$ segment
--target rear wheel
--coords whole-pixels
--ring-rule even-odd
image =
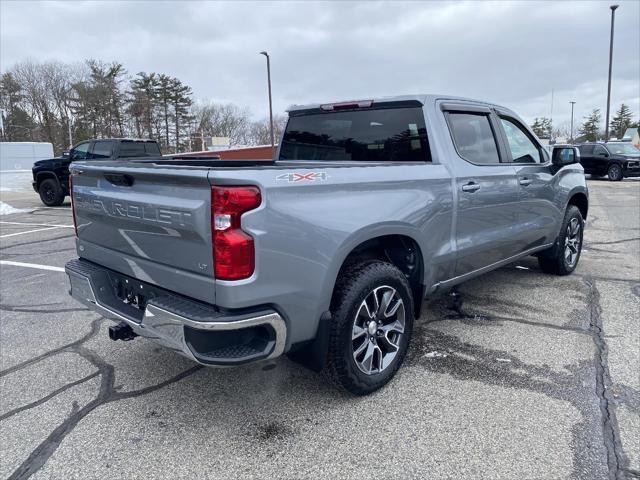
[[[413,301],[409,285],[403,273],[391,264],[379,261],[373,261],[363,264],[357,264],[346,269],[338,281],[332,302],[332,323],[330,329],[329,348],[324,373],[327,378],[339,388],[358,395],[368,394],[384,386],[394,375],[404,360],[413,328]]]
[[[553,247],[546,251],[542,252],[538,255],[538,259],[539,265],[544,272],[559,275],[567,275],[573,272],[577,266],[581,253],[583,238],[584,221],[579,209],[573,205],[569,205],[564,218],[560,233]]]
[[[622,167],[618,164],[613,164],[609,166],[608,171],[608,177],[610,181],[621,181],[623,178],[623,174]]]
[[[47,206],[58,206],[62,204],[65,196],[63,191],[59,184],[53,179],[49,178],[42,181],[38,189],[39,194],[42,202]]]

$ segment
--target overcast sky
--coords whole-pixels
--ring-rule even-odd
[[[556,125],[570,120],[569,100],[576,100],[576,123],[593,108],[599,108],[605,116],[610,19],[609,2],[467,2],[463,3],[409,2],[232,2],[50,2],[0,1],[0,67],[3,71],[20,60],[75,62],[87,58],[122,62],[130,73],[153,71],[174,75],[192,87],[196,98],[208,98],[249,107],[256,118],[268,115],[264,58],[257,53],[267,49],[272,57],[274,111],[281,112],[292,103],[320,102],[411,93],[444,93],[492,101],[513,108],[527,120],[551,114],[551,89],[555,89],[553,117]],[[612,96],[612,110],[622,102],[629,104],[637,118],[640,109],[640,1],[619,1],[616,19]]]

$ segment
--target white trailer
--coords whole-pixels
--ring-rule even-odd
[[[0,142],[0,171],[22,171],[26,170],[30,171],[35,161],[46,159],[54,157],[53,147],[51,143],[41,142]]]

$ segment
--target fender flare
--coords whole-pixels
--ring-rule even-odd
[[[425,247],[420,240],[423,236],[418,229],[409,224],[393,222],[386,222],[367,226],[350,234],[339,246],[335,252],[334,259],[327,270],[323,284],[322,292],[325,292],[323,297],[320,301],[323,311],[329,311],[331,300],[340,270],[348,256],[352,253],[355,248],[367,241],[384,236],[398,235],[407,237],[414,241],[418,247],[424,265],[424,255]],[[423,271],[420,281],[424,283],[425,275],[425,271]]]
[[[40,172],[36,172],[36,184],[39,189],[39,187],[42,181],[49,178],[53,178],[59,187],[61,187],[61,185],[60,181],[58,177],[54,172],[50,171],[44,171]]]

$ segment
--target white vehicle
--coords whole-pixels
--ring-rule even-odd
[[[0,171],[18,171],[25,170],[30,171],[36,161],[54,157],[53,147],[51,143],[41,142],[0,142]]]

